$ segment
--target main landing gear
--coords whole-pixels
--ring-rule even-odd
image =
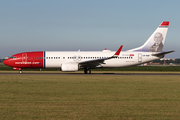
[[[91,70],[87,69],[85,69],[84,72],[86,74],[91,74]]]
[[[19,70],[19,73],[22,74],[22,70]]]

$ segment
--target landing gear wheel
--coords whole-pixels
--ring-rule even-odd
[[[84,72],[86,74],[91,74],[91,70],[87,69],[85,69]]]
[[[22,70],[20,70],[19,73],[22,74]]]
[[[87,70],[87,74],[91,74],[91,70]]]

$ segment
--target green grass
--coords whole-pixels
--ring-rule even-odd
[[[180,74],[180,67],[178,66],[131,66],[133,67],[119,68],[103,68],[95,69],[91,69],[92,73],[132,73],[130,74],[139,73],[147,73],[152,74],[150,73],[154,74],[157,73],[157,74],[159,73],[164,74],[162,73],[167,74]],[[77,72],[61,72],[60,69],[56,68],[47,69],[48,68],[44,69],[41,69],[41,72],[40,69],[22,69],[23,73],[84,73],[84,70],[82,69]],[[0,65],[0,73],[19,73],[19,71],[17,70],[13,70],[13,68],[5,65]]]
[[[120,68],[104,68],[90,69],[93,71],[180,71],[180,67],[178,66],[165,66],[161,65],[163,66],[135,66]],[[3,70],[10,71],[14,71],[13,68],[5,65],[0,64],[0,71],[5,71]],[[60,71],[60,68],[48,68],[44,69],[45,68],[41,69],[43,71]],[[32,69],[28,68],[30,69],[21,69],[24,71],[39,71],[41,70],[37,68],[36,69]],[[85,71],[82,69],[78,70],[81,71]]]
[[[71,119],[76,120],[82,119],[84,120],[89,119],[98,120],[102,119],[111,120],[127,119],[131,120],[138,119],[136,120],[145,119],[143,120],[152,119],[168,119],[173,120],[179,119],[180,115],[180,77],[178,76],[99,76],[93,76],[89,75],[85,76],[80,76],[56,75],[58,76],[50,75],[25,75],[0,75],[0,118],[4,120],[7,119],[48,119],[46,120],[53,119]]]

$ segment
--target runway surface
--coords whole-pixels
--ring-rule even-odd
[[[95,75],[100,76],[180,76],[180,73],[94,73],[90,74],[78,73],[21,73],[23,74],[17,73],[0,73],[0,75],[56,75],[63,76],[61,75],[74,76],[97,76]]]

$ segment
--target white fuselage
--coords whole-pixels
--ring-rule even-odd
[[[64,51],[66,52],[56,51],[45,51],[45,68],[60,68],[62,64],[67,63],[79,63],[85,61],[97,59],[101,59],[105,57],[110,57],[116,52],[114,51],[109,51],[104,50],[103,52],[101,51],[87,52],[83,51],[75,52],[74,51],[70,52]],[[150,52],[130,52],[122,51],[118,57],[107,60],[104,61],[104,63],[96,67],[124,67],[136,65],[152,61],[161,58],[154,56],[151,55],[154,53]]]

